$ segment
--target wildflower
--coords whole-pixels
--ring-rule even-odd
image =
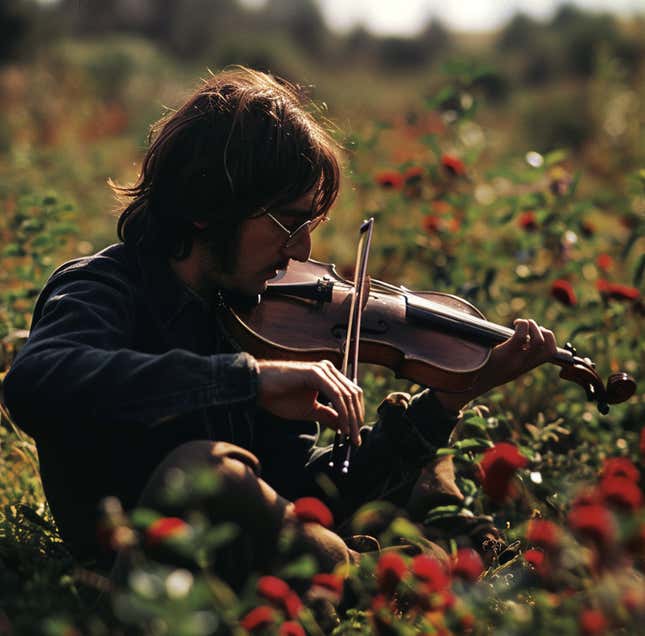
[[[243,628],[250,632],[258,632],[275,623],[277,619],[277,612],[271,607],[264,604],[253,609],[247,613],[240,623]]]
[[[586,609],[580,614],[579,621],[581,631],[584,636],[593,636],[605,632],[608,627],[607,621],[604,615],[600,610]]]
[[[512,480],[517,470],[526,465],[526,459],[522,456],[514,445],[507,443],[499,443],[485,452],[481,464],[483,475],[483,490],[494,502],[503,503],[514,495]]]
[[[552,522],[547,520],[534,519],[529,522],[526,538],[529,543],[543,548],[548,551],[553,551],[560,545],[561,532],[560,528]]]
[[[439,592],[449,586],[450,580],[440,562],[436,559],[427,555],[421,555],[414,557],[411,564],[411,570],[414,575],[425,583],[429,593]]]
[[[596,264],[598,268],[604,272],[607,272],[613,268],[614,262],[613,258],[609,254],[603,253],[597,256],[596,260]]]
[[[307,522],[316,522],[328,528],[333,525],[333,517],[331,512],[325,504],[317,498],[311,497],[304,497],[294,501],[294,511],[296,516],[300,521]]]
[[[450,213],[452,210],[452,206],[447,202],[438,198],[437,200],[432,201],[431,206],[433,211],[437,214],[442,215]]]
[[[572,508],[568,516],[568,522],[573,532],[584,538],[590,540],[599,547],[605,547],[612,543],[616,534],[616,529],[613,517],[607,508],[598,504],[583,505]]]
[[[441,220],[439,217],[432,215],[426,215],[423,219],[422,224],[424,229],[428,234],[432,234],[437,232],[441,230]]]
[[[272,602],[281,605],[291,592],[291,588],[286,582],[279,578],[274,576],[262,576],[257,583],[257,591],[259,595]]]
[[[538,227],[537,218],[535,214],[531,209],[520,214],[517,220],[517,222],[520,228],[528,232],[534,232]]]
[[[640,297],[640,293],[637,288],[625,285],[612,283],[604,279],[598,279],[596,283],[597,290],[599,291],[602,296],[608,299],[633,301],[638,299]]]
[[[285,621],[280,627],[278,631],[279,636],[306,636],[306,632],[300,624],[294,621]]]
[[[419,183],[422,179],[424,175],[424,170],[419,166],[412,166],[405,171],[403,175],[404,180],[406,185],[415,185]]]
[[[326,596],[335,602],[339,602],[342,596],[344,588],[344,581],[342,577],[334,574],[321,573],[313,576],[312,579],[312,587],[324,590],[326,592]]]
[[[188,532],[190,527],[182,519],[175,517],[163,517],[154,521],[146,530],[145,539],[146,545],[152,547],[168,540],[185,536]]]
[[[288,617],[293,618],[297,617],[300,613],[303,607],[303,604],[300,598],[296,592],[291,591],[285,598],[283,601],[282,606],[285,612]]]
[[[385,552],[380,557],[375,570],[376,578],[379,589],[387,594],[392,595],[399,583],[407,574],[408,570],[405,561],[401,555],[395,552]]]
[[[457,552],[457,556],[452,568],[452,573],[457,577],[470,582],[476,581],[484,570],[483,562],[479,554],[474,550],[470,548],[460,548]]]
[[[551,289],[551,296],[566,306],[575,306],[577,303],[575,292],[571,284],[566,279],[557,279],[552,282]]]
[[[374,177],[377,184],[386,189],[400,190],[404,184],[404,177],[399,173],[395,171],[384,171],[379,173]]]
[[[644,426],[641,430],[640,434],[639,443],[639,447],[640,453],[642,458],[645,459],[645,428]]]
[[[641,507],[643,500],[642,494],[638,486],[632,481],[624,477],[614,476],[608,476],[600,482],[599,489],[605,502],[620,509],[628,511],[634,511]]]
[[[622,477],[633,482],[638,482],[640,475],[638,468],[627,458],[623,457],[614,457],[605,460],[601,471],[601,478],[614,477]]]
[[[444,154],[441,158],[441,165],[445,168],[446,172],[452,176],[460,176],[465,174],[465,166],[463,162],[459,159],[451,155]]]
[[[537,573],[541,576],[545,576],[547,572],[544,553],[540,550],[534,549],[529,549],[524,552],[524,558],[526,562],[530,564]]]
[[[571,177],[567,170],[566,170],[560,166],[556,166],[551,170],[549,188],[552,193],[557,196],[563,196],[569,193],[572,183]]]

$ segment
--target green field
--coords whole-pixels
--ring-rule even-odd
[[[469,511],[492,515],[508,543],[519,541],[514,557],[503,563],[493,559],[473,582],[456,566],[448,583],[424,578],[407,559],[392,590],[383,584],[384,563],[368,558],[343,583],[352,608],[324,616],[316,606],[315,564],[303,558],[280,575],[310,603],[293,616],[277,603],[264,633],[301,634],[290,622],[311,634],[443,634],[454,633],[553,634],[640,633],[645,611],[645,513],[642,496],[645,443],[645,402],[643,391],[645,285],[645,64],[640,49],[632,65],[608,46],[596,46],[588,74],[558,69],[541,82],[526,80],[531,57],[494,51],[489,39],[459,41],[456,49],[425,66],[381,69],[375,61],[344,65],[333,61],[317,64],[266,38],[277,67],[306,87],[343,148],[345,177],[331,220],[315,237],[313,257],[351,272],[357,228],[364,217],[376,220],[369,272],[375,278],[412,289],[454,292],[475,304],[493,322],[509,326],[516,317],[529,317],[554,330],[560,344],[572,340],[580,355],[591,357],[601,378],[625,370],[639,385],[634,397],[601,416],[579,386],[561,379],[550,364],[476,401],[480,406],[465,413],[460,439],[452,449]],[[1,379],[29,326],[35,296],[52,268],[67,258],[90,253],[116,241],[115,225],[120,206],[107,182],[130,183],[136,178],[150,123],[178,103],[209,69],[245,59],[245,55],[186,61],[142,36],[116,35],[57,39],[29,58],[8,60],[0,68],[0,336],[2,340]],[[158,562],[145,549],[144,538],[155,518],[151,511],[140,511],[117,525],[127,529],[137,567],[126,583],[101,605],[87,599],[106,582],[76,565],[58,538],[40,486],[35,446],[2,412],[0,431],[0,634],[178,634],[245,633],[239,624],[254,607],[268,603],[252,581],[238,596],[218,580],[205,544],[214,550],[228,539],[227,528],[210,528],[198,514],[187,519],[191,533],[171,547],[197,564],[193,573]],[[488,449],[501,441],[513,444],[524,458],[515,472],[515,497],[495,502],[477,480],[477,466]],[[376,366],[360,371],[371,421],[387,391],[420,389]],[[419,530],[396,518],[380,538],[385,544],[399,537],[420,544]],[[429,509],[429,521],[456,516],[458,509]],[[536,532],[536,519],[552,521],[548,539]],[[439,586],[422,604],[422,584]],[[582,494],[587,497],[588,517],[580,520]],[[622,25],[628,42],[639,24]],[[195,489],[210,487],[197,475]],[[456,541],[446,546],[456,560]],[[377,505],[363,516],[383,512]]]

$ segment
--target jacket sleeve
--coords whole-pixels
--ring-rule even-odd
[[[379,406],[377,420],[373,427],[364,427],[361,432],[363,443],[359,449],[352,449],[349,472],[345,476],[340,469],[344,456],[334,458],[335,469],[329,468],[329,462],[332,457],[332,446],[314,448],[311,454],[307,470],[317,473],[325,472],[337,487],[337,501],[331,503],[337,518],[344,519],[362,504],[375,499],[387,499],[401,506],[406,501],[422,467],[434,458],[437,448],[448,445],[448,439],[458,419],[459,414],[445,410],[430,388],[410,398],[406,393],[391,393]]]
[[[135,315],[134,301],[124,289],[107,281],[74,279],[54,286],[45,298],[28,340],[16,358],[4,381],[4,400],[17,423],[30,434],[57,421],[88,419],[97,423],[130,422],[150,424],[162,419],[210,406],[240,403],[255,399],[257,386],[257,363],[253,357],[245,353],[202,356],[183,349],[175,349],[159,354],[145,353],[132,349]]]

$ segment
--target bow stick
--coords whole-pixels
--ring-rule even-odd
[[[341,371],[344,375],[356,383],[358,378],[358,368],[359,348],[362,314],[366,290],[369,294],[369,282],[367,274],[367,263],[371,242],[374,220],[370,218],[362,223],[359,232],[359,239],[354,276],[354,286],[352,290],[352,296]],[[337,429],[329,467],[334,467],[334,457],[345,446],[345,458],[342,465],[342,472],[346,475],[349,471],[351,448],[350,437],[342,435],[341,431]]]

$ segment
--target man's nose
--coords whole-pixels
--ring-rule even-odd
[[[288,258],[302,262],[306,262],[309,258],[311,253],[311,236],[309,230],[305,229],[298,233],[297,240],[291,245],[283,247],[283,254]]]

